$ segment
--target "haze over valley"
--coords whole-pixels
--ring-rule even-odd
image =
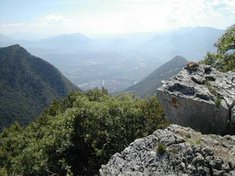
[[[0,46],[6,46],[17,43],[24,47],[33,54],[44,59],[59,68],[65,76],[69,78],[72,82],[84,90],[91,89],[97,87],[105,87],[111,92],[119,92],[138,82],[158,67],[177,55],[181,55],[192,61],[197,61],[204,57],[209,50],[211,52],[215,50],[214,45],[217,39],[223,32],[223,30],[207,27],[197,27],[193,28],[181,28],[170,32],[160,33],[135,33],[118,35],[114,35],[104,38],[94,39],[79,33],[69,34],[64,34],[57,36],[35,41],[19,40],[15,40],[7,36],[1,35]]]
[[[211,52],[215,51],[214,44],[224,31],[227,28],[233,24],[235,13],[234,0],[211,1],[207,0],[191,1],[189,4],[187,0],[174,1],[170,0],[161,1],[159,0],[120,0],[103,0],[102,3],[98,0],[71,0],[69,1],[61,0],[49,2],[43,0],[37,3],[31,0],[25,0],[22,4],[15,0],[6,1],[0,0],[0,46],[4,47],[15,44],[19,44],[33,54],[47,61],[55,66],[75,84],[84,90],[96,87],[105,87],[111,92],[117,92],[122,91],[141,80],[161,65],[167,62],[177,55],[185,57],[188,61],[197,61],[203,59],[207,52]]]

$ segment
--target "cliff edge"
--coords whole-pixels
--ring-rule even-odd
[[[199,65],[195,63],[188,63],[179,74],[171,78],[167,81],[162,81],[162,86],[157,91],[157,97],[163,108],[167,118],[171,123],[175,123],[180,125],[187,126],[204,133],[227,134],[235,134],[235,72],[229,72],[223,73],[207,65]]]
[[[137,176],[148,175],[157,175],[162,176],[169,175],[173,176],[178,175],[196,175],[205,176],[209,175],[218,176],[235,176],[235,136],[227,135],[223,137],[219,135],[204,135],[189,128],[176,125],[170,125],[166,130],[156,130],[153,134],[143,138],[137,139],[121,152],[114,154],[106,165],[102,165],[100,172],[100,176],[123,175],[133,175]]]

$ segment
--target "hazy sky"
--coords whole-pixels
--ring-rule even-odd
[[[37,34],[38,37],[44,37],[52,35],[56,35],[62,33],[70,33],[79,32],[88,35],[111,33],[149,32],[164,31],[174,29],[180,27],[207,26],[224,29],[229,26],[235,23],[235,0],[0,0],[0,33],[13,36],[24,36],[26,33],[28,36]]]

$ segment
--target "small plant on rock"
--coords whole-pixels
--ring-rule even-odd
[[[166,152],[166,146],[164,144],[160,143],[157,145],[156,151],[157,149],[157,155],[160,156],[164,155]]]
[[[221,97],[219,96],[217,96],[215,102],[216,108],[219,108],[221,104]]]

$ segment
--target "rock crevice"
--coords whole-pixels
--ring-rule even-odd
[[[120,176],[133,175],[137,176],[148,175],[157,175],[161,176],[170,175],[174,176],[179,175],[198,175],[205,176],[209,175],[218,176],[233,176],[235,173],[235,136],[227,135],[223,137],[218,135],[204,135],[189,128],[176,125],[172,125],[167,128],[168,129],[155,131],[152,135],[136,140],[132,143],[120,153],[114,154],[107,164],[102,166],[100,170],[100,176],[118,175]]]

